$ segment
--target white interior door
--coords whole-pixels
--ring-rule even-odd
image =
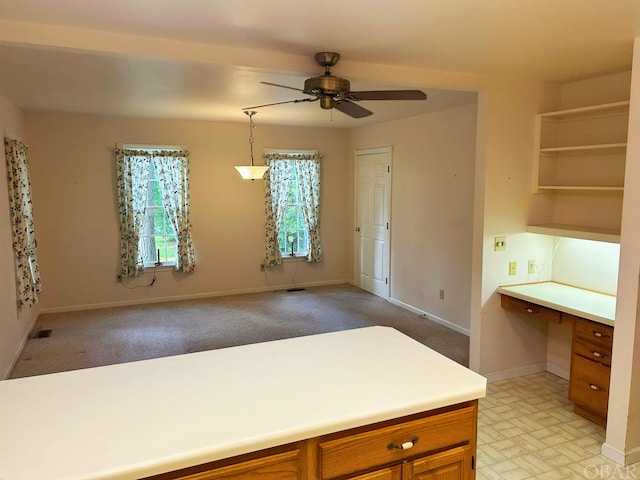
[[[392,147],[356,151],[356,183],[355,256],[355,271],[357,280],[361,288],[386,299],[390,297],[389,263],[390,259],[390,204]]]

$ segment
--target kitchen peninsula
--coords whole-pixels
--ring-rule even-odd
[[[51,480],[130,479],[148,477],[167,479],[244,478],[315,479],[347,478],[406,479],[426,471],[457,471],[460,478],[474,478],[478,400],[486,394],[486,379],[390,327],[370,327],[149,360],[11,380],[0,382],[0,478],[7,480]]]

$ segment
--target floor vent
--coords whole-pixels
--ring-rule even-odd
[[[292,289],[287,289],[287,292],[292,292],[303,291],[307,290],[304,288],[290,288]]]
[[[51,336],[52,330],[53,329],[42,329],[32,333],[34,334],[30,337],[33,338],[47,338]]]

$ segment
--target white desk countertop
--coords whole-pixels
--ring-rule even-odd
[[[564,312],[592,320],[604,324],[614,326],[616,301],[615,295],[609,295],[550,281],[544,282],[498,287],[497,292]]]
[[[390,327],[364,328],[142,361],[4,381],[0,381],[0,480],[59,480],[132,479],[178,469],[346,429],[484,397],[486,392],[486,379]]]

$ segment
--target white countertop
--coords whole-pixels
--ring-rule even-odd
[[[357,329],[149,360],[4,381],[0,381],[0,480],[46,480],[131,479],[151,475],[423,411],[484,397],[486,390],[486,379],[388,326]]]
[[[497,292],[564,312],[585,318],[608,325],[613,326],[615,318],[616,299],[615,295],[609,295],[550,281],[544,282],[498,287]]]

